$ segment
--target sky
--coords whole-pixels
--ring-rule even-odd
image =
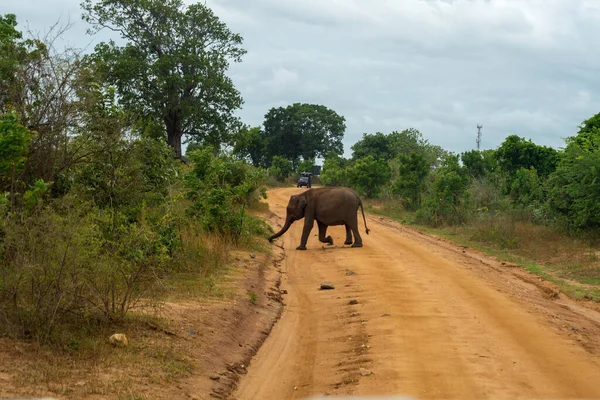
[[[483,125],[481,149],[496,148],[509,134],[516,134],[539,144],[561,148],[564,138],[575,134],[581,122],[600,111],[600,54],[597,43],[600,33],[600,0],[205,0],[207,4],[231,30],[242,35],[247,52],[242,62],[232,64],[229,73],[246,102],[237,114],[250,126],[260,125],[269,109],[298,102],[322,104],[346,118],[345,157],[351,156],[350,147],[366,133],[399,131],[415,127],[432,143],[455,152],[476,148],[477,124]],[[74,23],[64,38],[79,48],[111,37],[107,32],[94,37],[86,36],[87,24],[81,20],[80,0],[0,0],[0,13],[16,13],[20,28],[43,32],[57,21]]]

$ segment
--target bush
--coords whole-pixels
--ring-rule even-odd
[[[260,201],[261,198],[266,198],[266,188],[264,184],[267,175],[265,170],[253,167],[244,161],[231,159],[223,157],[217,158],[207,149],[190,152],[190,157],[194,163],[194,169],[184,177],[188,190],[187,197],[193,201],[192,214],[201,221],[202,225],[206,231],[216,233],[232,239],[237,243],[243,237],[248,235],[247,225],[253,218],[246,213],[248,207]]]
[[[56,328],[62,326],[122,320],[131,308],[149,304],[151,296],[146,297],[160,278],[168,272],[170,256],[178,245],[162,227],[170,225],[168,215],[163,211],[152,210],[161,214],[154,223],[145,209],[137,223],[127,223],[127,218],[123,214],[116,215],[117,229],[112,229],[114,216],[93,206],[86,206],[66,197],[28,216],[14,214],[8,217],[0,252],[0,318],[4,333],[20,338],[33,338],[42,343],[52,340]]]
[[[433,190],[429,197],[424,202],[423,207],[417,211],[416,217],[419,222],[437,226],[461,224],[467,221],[469,193],[467,192],[468,182],[468,176],[465,168],[458,165],[458,156],[449,156],[445,161],[443,166],[437,172],[433,186]]]

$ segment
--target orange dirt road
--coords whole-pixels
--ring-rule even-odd
[[[384,218],[368,214],[367,222],[371,232],[366,236],[361,217],[359,229],[364,243],[363,249],[344,246],[345,231],[343,226],[328,228],[336,244],[327,247],[318,241],[316,223],[305,251],[296,251],[304,220],[296,222],[287,233],[276,241],[287,252],[282,267],[285,310],[252,362],[234,394],[235,399],[304,399],[322,395],[341,396],[395,395],[423,399],[556,399],[579,398],[600,399],[600,314],[592,308],[558,295],[533,276],[519,268],[505,268],[496,260],[447,241],[421,234]],[[275,216],[270,220],[276,230],[282,225],[289,196],[306,189],[284,188],[269,191],[269,205]],[[319,290],[322,281],[334,283],[334,290]]]

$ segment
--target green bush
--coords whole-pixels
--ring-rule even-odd
[[[467,221],[468,213],[468,208],[469,194],[467,190],[469,181],[466,169],[458,164],[458,156],[452,155],[447,157],[442,166],[436,172],[432,193],[428,196],[423,205],[417,212],[416,217],[419,222],[429,224],[433,226],[439,226],[461,224]]]
[[[194,202],[192,209],[194,216],[199,219],[206,231],[216,233],[232,239],[237,243],[243,236],[248,236],[249,232],[246,228],[252,219],[246,212],[247,208],[266,197],[266,188],[264,184],[267,176],[265,170],[254,167],[242,160],[235,160],[224,157],[216,157],[207,149],[190,152],[189,156],[194,164],[194,169],[184,177],[188,191],[186,196]]]

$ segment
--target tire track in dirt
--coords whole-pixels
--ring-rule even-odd
[[[363,235],[364,248],[339,247],[345,237],[343,227],[328,228],[338,246],[323,248],[312,231],[307,251],[296,251],[303,225],[300,220],[279,240],[287,251],[287,257],[282,264],[284,275],[281,287],[287,290],[285,311],[258,353],[234,396],[239,399],[260,399],[303,398],[318,394],[401,395],[428,398],[600,398],[600,365],[597,352],[600,329],[593,320],[545,297],[538,287],[518,279],[507,270],[487,266],[470,254],[457,253],[429,238],[423,237],[376,218],[368,216],[370,235]],[[270,191],[269,196],[271,209],[283,219],[289,195],[303,190],[286,188]],[[586,328],[586,348],[560,327],[575,324]],[[318,291],[321,281],[332,281],[336,286],[335,290]],[[358,304],[348,304],[354,298]]]

